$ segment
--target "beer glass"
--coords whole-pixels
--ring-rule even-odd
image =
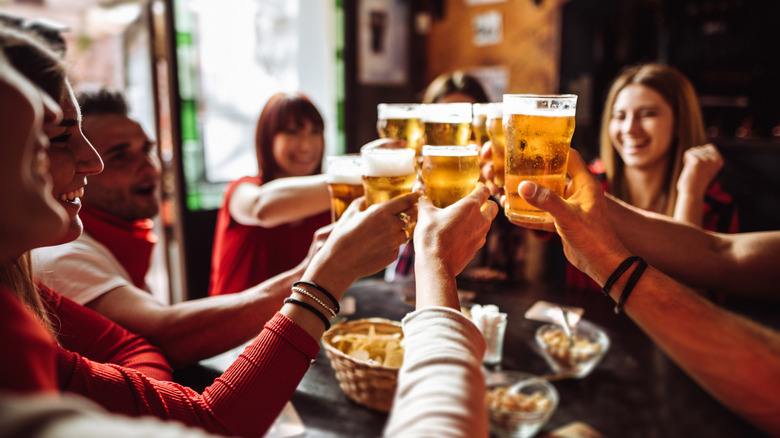
[[[487,129],[487,118],[489,109],[492,104],[486,103],[475,103],[472,108],[473,110],[472,128],[474,140],[478,146],[482,147],[489,139],[489,135]]]
[[[406,141],[407,147],[414,150],[419,158],[421,150],[424,132],[422,117],[422,104],[395,104],[381,103],[377,105],[377,130],[380,138],[387,138]]]
[[[479,149],[476,144],[461,146],[450,145],[446,146],[438,146],[424,145],[422,153],[423,158],[421,174],[425,185],[425,190],[433,205],[440,208],[446,207],[456,202],[471,193],[475,188],[480,176],[480,170],[478,154]]]
[[[429,145],[465,145],[469,143],[471,135],[472,109],[472,103],[445,103],[443,104],[425,104],[423,108],[423,118],[425,134],[424,140],[424,144]]]
[[[360,155],[354,154],[349,155],[335,156],[328,156],[326,159],[326,178],[331,198],[331,205],[332,221],[334,222],[338,220],[353,200],[363,195],[364,191],[362,183],[362,160]]]
[[[494,170],[494,176],[493,180],[496,185],[500,187],[504,187],[505,161],[505,138],[502,123],[503,111],[503,107],[502,103],[490,103],[486,109],[486,122],[488,135],[491,142],[492,159]]]
[[[553,222],[550,214],[535,208],[525,202],[518,192],[520,181],[533,181],[554,190],[558,195],[563,196],[565,183],[569,149],[575,126],[576,95],[504,95],[503,106],[503,123],[506,153],[505,162],[505,190],[506,196],[505,213],[507,217],[518,222],[535,223]]]
[[[386,201],[411,192],[416,179],[415,166],[415,152],[409,148],[401,149],[378,148],[368,149],[364,148],[361,152],[363,163],[362,181],[366,198],[366,205],[368,206]]]

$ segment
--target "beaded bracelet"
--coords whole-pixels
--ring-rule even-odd
[[[297,281],[293,283],[293,287],[298,286],[302,284],[310,286],[316,289],[320,292],[324,294],[334,305],[335,313],[340,313],[340,306],[338,301],[332,294],[322,287],[315,283],[311,281]]]
[[[638,262],[627,282],[615,306],[614,311],[618,315],[623,309],[625,302],[636,284],[648,265],[642,258],[638,258]]]
[[[335,317],[337,314],[335,310],[326,305],[323,301],[318,298],[313,294],[302,288],[298,286],[292,286],[292,290],[307,296],[315,301],[322,307],[328,311],[331,315],[331,317]]]
[[[632,256],[625,259],[615,270],[610,276],[603,286],[602,291],[605,296],[609,297],[609,292],[611,288],[617,281],[624,272],[636,261],[642,259],[637,256]]]
[[[284,299],[284,303],[289,303],[297,305],[302,307],[308,310],[320,318],[323,323],[324,323],[326,332],[329,328],[330,330],[331,325],[327,318],[324,315],[311,305],[305,302],[289,297]]]

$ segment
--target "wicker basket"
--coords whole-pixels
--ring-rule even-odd
[[[398,369],[377,364],[360,361],[349,356],[338,349],[332,344],[333,337],[339,334],[354,333],[363,333],[367,334],[370,326],[374,326],[376,334],[392,334],[401,332],[401,323],[380,318],[369,318],[345,322],[335,325],[322,336],[322,343],[328,357],[335,372],[341,388],[348,398],[368,408],[383,412],[390,412],[397,383]]]

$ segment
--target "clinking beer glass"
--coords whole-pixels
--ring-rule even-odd
[[[420,156],[424,133],[424,129],[422,120],[423,108],[421,104],[395,104],[381,103],[377,105],[377,131],[380,137],[406,141],[408,148],[415,150],[417,156]]]
[[[462,146],[437,146],[425,145],[422,152],[423,156],[421,173],[425,186],[426,193],[435,207],[443,208],[455,203],[472,192],[476,186],[480,175],[480,170],[478,154],[478,146],[474,144]]]
[[[334,222],[338,220],[353,200],[363,195],[364,191],[362,183],[362,160],[360,155],[354,154],[337,156],[328,156],[326,160],[326,177],[331,197],[331,203],[332,221]]]
[[[472,103],[437,103],[433,104],[425,104],[423,108],[423,119],[425,132],[424,141],[424,145],[465,145],[469,143],[471,137],[472,107]]]
[[[505,165],[505,190],[506,196],[505,213],[508,218],[516,222],[537,223],[546,223],[554,221],[549,214],[526,203],[518,192],[519,184],[523,181],[533,181],[554,190],[558,195],[563,196],[564,192],[569,149],[575,126],[576,95],[516,95],[506,94],[503,101],[503,124],[505,139],[506,158]]]
[[[363,171],[362,178],[366,200],[366,206],[384,202],[411,192],[416,179],[415,166],[415,151],[407,148],[401,149],[377,148],[368,149],[362,148],[361,153],[363,161]]]

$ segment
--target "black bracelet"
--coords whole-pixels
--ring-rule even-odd
[[[632,256],[625,259],[615,270],[610,276],[604,285],[602,291],[605,296],[609,297],[609,292],[611,288],[617,281],[624,272],[636,261],[642,259],[637,256]]]
[[[340,306],[338,301],[332,294],[322,287],[315,283],[311,281],[297,281],[293,283],[293,287],[303,284],[310,286],[316,289],[322,293],[333,303],[335,312],[338,314],[340,311]]]
[[[615,313],[618,314],[623,310],[623,307],[631,292],[648,265],[643,259],[639,258],[637,265],[634,269],[625,286],[614,309]]]
[[[284,303],[291,303],[302,307],[308,310],[317,316],[321,319],[325,326],[326,331],[330,329],[331,325],[327,318],[324,315],[311,305],[305,302],[289,297],[284,299]]]

